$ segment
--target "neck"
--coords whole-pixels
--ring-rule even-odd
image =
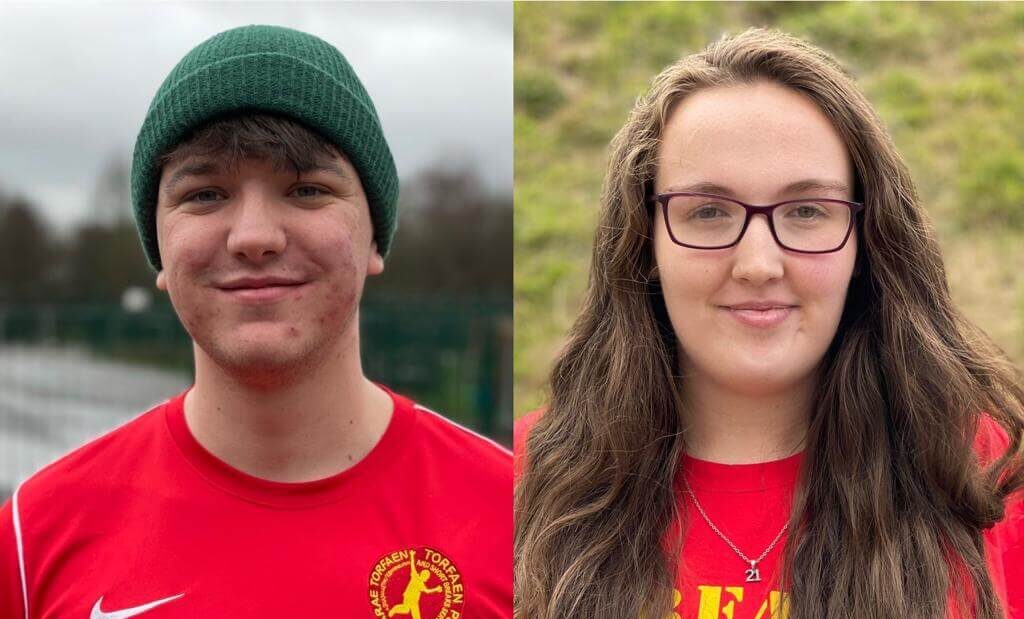
[[[281,370],[279,374],[289,377],[272,383],[253,383],[250,372],[219,365],[199,347],[195,347],[196,371],[195,387],[185,397],[184,409],[187,425],[199,443],[211,453],[233,467],[256,477],[281,482],[304,482],[328,477],[349,468],[368,454],[379,440],[390,421],[393,406],[390,396],[363,376],[359,354],[358,333],[354,330],[314,363],[305,363],[300,371]]]
[[[810,418],[814,387],[813,376],[797,384],[778,389],[747,393],[734,390],[705,376],[695,375],[687,376],[684,389],[684,418],[687,452],[695,458],[726,464],[746,464],[778,460],[803,450]]]

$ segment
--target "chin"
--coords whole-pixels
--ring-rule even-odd
[[[286,341],[277,336],[266,338],[247,338],[243,341],[219,342],[209,342],[200,345],[208,358],[217,366],[240,382],[248,384],[270,386],[284,382],[298,373],[304,372],[320,363],[327,342],[299,341]]]
[[[733,367],[729,369],[729,383],[739,386],[737,390],[752,395],[763,395],[791,389],[794,385],[802,382],[810,372],[801,360],[788,359],[783,356],[775,357],[767,355],[762,358],[746,363],[738,363]]]
[[[737,385],[736,391],[745,395],[754,396],[759,396],[779,393],[791,387],[793,379],[785,376],[781,376],[777,373],[773,374],[762,373],[756,374],[752,373],[748,373],[741,376],[732,376],[733,384]]]
[[[761,348],[734,347],[720,355],[691,357],[688,365],[697,375],[701,375],[711,382],[738,394],[759,395],[775,392],[792,384],[802,376],[803,365],[784,352]]]
[[[315,363],[311,361],[308,355],[273,355],[264,353],[260,354],[240,355],[214,360],[222,369],[234,377],[238,382],[259,387],[273,387],[290,382],[292,378],[309,370]]]

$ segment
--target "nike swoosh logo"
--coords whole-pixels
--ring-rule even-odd
[[[139,615],[148,611],[154,608],[183,597],[184,593],[180,594],[131,608],[109,612],[104,612],[101,608],[103,597],[98,600],[92,609],[90,619],[125,619]]]

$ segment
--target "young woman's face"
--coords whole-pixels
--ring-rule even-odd
[[[777,392],[814,378],[814,372],[835,335],[854,266],[857,249],[855,234],[835,253],[805,254],[783,249],[774,239],[764,215],[754,215],[739,243],[731,248],[707,250],[687,248],[672,242],[660,204],[655,210],[654,233],[655,258],[669,317],[679,342],[684,376],[711,381],[727,390],[755,395]],[[667,121],[659,150],[655,192],[692,191],[717,194],[753,205],[767,205],[792,199],[823,198],[853,200],[853,172],[844,144],[824,114],[808,97],[773,82],[704,89],[677,104]],[[693,225],[709,225],[706,219],[725,215],[711,203],[710,209],[691,216],[704,218]],[[797,218],[814,216],[813,209],[789,213]]]

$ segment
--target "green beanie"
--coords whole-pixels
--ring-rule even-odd
[[[222,115],[246,111],[279,113],[299,121],[338,147],[353,162],[368,199],[378,251],[386,256],[397,224],[398,179],[395,165],[372,102],[349,63],[338,50],[318,37],[283,27],[254,25],[232,29],[213,36],[189,52],[168,75],[153,99],[135,144],[131,173],[131,193],[136,224],[149,262],[158,270],[162,269],[157,242],[155,210],[160,176],[159,157],[190,136],[192,132]]]

